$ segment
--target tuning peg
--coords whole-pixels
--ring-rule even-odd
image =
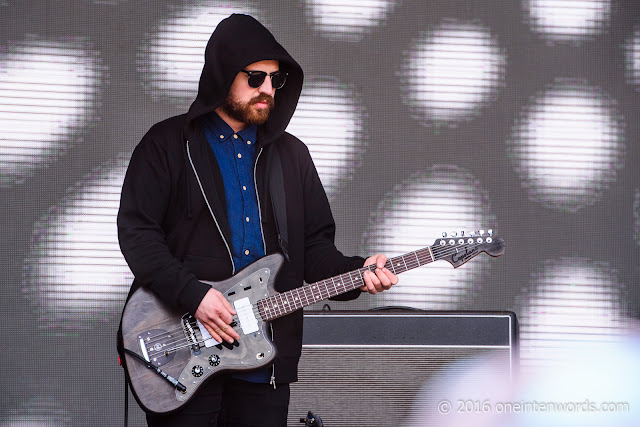
[[[485,233],[485,231],[484,230],[479,230],[478,234],[479,233],[482,237]]]
[[[445,232],[443,232],[442,235],[443,238],[446,238],[447,237],[447,233]]]
[[[494,230],[490,229],[486,232],[488,232],[489,236],[493,236],[493,231]]]
[[[465,235],[465,231],[463,230],[462,229],[460,233],[461,237],[464,237]]]
[[[458,232],[455,231],[451,232],[451,237],[457,237],[457,233]]]
[[[469,231],[469,236],[474,237],[476,233],[473,231]]]

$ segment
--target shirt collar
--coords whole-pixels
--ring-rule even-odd
[[[251,146],[254,146],[257,138],[257,125],[251,125],[236,133],[216,112],[212,112],[207,118],[207,125],[215,136],[215,139],[220,142],[224,142],[236,135],[244,141],[251,141]]]

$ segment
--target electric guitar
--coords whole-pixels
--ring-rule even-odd
[[[283,256],[277,253],[262,257],[225,281],[207,283],[221,291],[237,312],[231,325],[241,337],[233,344],[216,342],[203,326],[190,314],[181,313],[163,303],[146,288],[136,290],[126,304],[122,316],[123,343],[125,356],[124,364],[134,396],[144,411],[160,414],[175,411],[187,402],[207,379],[222,371],[247,371],[271,364],[277,351],[269,338],[267,323],[309,305],[360,287],[364,285],[363,273],[367,270],[374,271],[375,265],[365,267],[282,293],[274,290],[275,277],[283,262]],[[431,246],[389,259],[385,266],[396,275],[438,260],[446,260],[456,268],[484,251],[494,257],[504,254],[504,240],[493,236],[493,231],[444,235]]]

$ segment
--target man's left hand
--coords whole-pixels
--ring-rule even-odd
[[[374,272],[369,271],[365,271],[363,275],[365,285],[360,288],[362,290],[374,294],[390,289],[394,285],[398,283],[398,277],[385,267],[384,267],[387,261],[387,257],[382,254],[376,254],[366,259],[364,266],[376,265]]]

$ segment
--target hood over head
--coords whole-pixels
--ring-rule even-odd
[[[212,112],[223,103],[237,74],[248,65],[263,60],[278,60],[280,69],[288,73],[287,81],[284,87],[276,91],[274,108],[265,124],[259,126],[258,137],[261,144],[268,142],[284,132],[296,108],[303,84],[303,72],[300,66],[276,40],[269,30],[251,16],[239,14],[233,14],[220,22],[210,38],[205,51],[205,62],[199,83],[198,93],[187,114],[187,126],[199,117]]]

